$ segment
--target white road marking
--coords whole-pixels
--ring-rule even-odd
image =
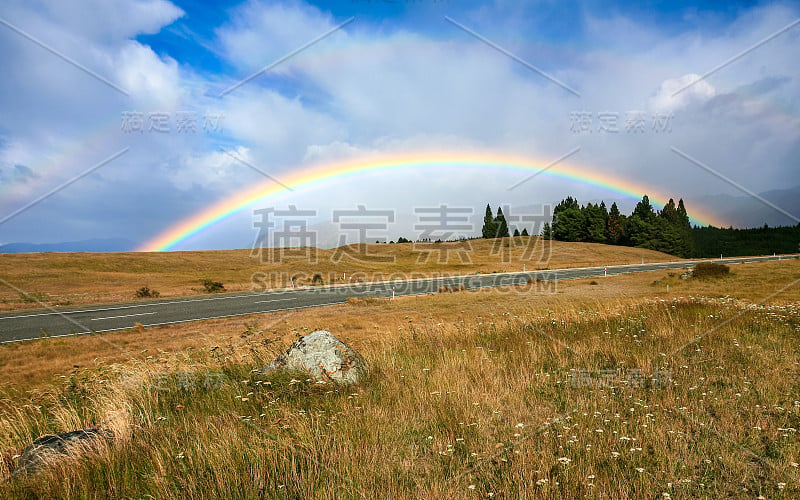
[[[555,273],[581,270],[586,271],[603,270],[599,267],[587,267],[583,268],[568,268],[556,270],[540,270],[525,272],[516,272],[496,273],[480,275],[466,275],[371,283],[363,283],[368,286],[383,286],[396,283],[430,283],[461,278],[489,278],[501,275],[523,274],[528,275],[549,275]],[[108,310],[117,310],[137,307],[156,306],[170,304],[249,297],[254,294],[182,300],[101,309],[69,311],[13,316],[2,316],[0,320],[5,319],[52,315],[72,314]],[[752,258],[744,257],[734,258],[693,260],[649,263],[644,265],[646,271],[646,266],[666,266],[674,268],[686,268],[703,261],[724,262],[735,264],[739,262],[760,262],[781,259],[774,256],[764,256]],[[262,311],[256,311],[217,316],[181,320],[143,325],[147,327],[176,324],[188,322],[261,314],[314,307],[341,304],[345,301],[338,301],[321,304],[315,304]],[[128,330],[133,327],[122,327],[102,330],[88,331],[12,340],[0,341],[0,344],[14,343],[40,339],[65,337],[89,334]],[[325,287],[320,289],[300,289],[296,291],[335,291],[337,287],[345,288],[347,287],[356,288],[359,284],[346,284]],[[628,264],[630,265],[609,266],[618,269],[620,274],[626,274],[632,271],[624,271],[619,268],[627,268],[637,272],[642,272],[637,268],[642,268],[642,264]],[[270,295],[292,293],[296,290],[283,290],[272,292],[264,292]],[[426,292],[403,294],[407,296],[433,294],[432,290]],[[478,288],[489,288],[499,286],[496,282],[491,284],[477,287]],[[131,316],[157,314],[156,312],[129,315]],[[576,279],[565,277],[564,279]]]
[[[71,310],[18,315],[0,315],[0,321],[10,319],[57,315],[78,314],[91,312],[120,310],[144,307],[158,307],[166,305],[195,302],[233,299],[251,297],[255,294],[240,295],[187,299],[179,299],[171,301],[91,309]],[[360,293],[369,293],[369,287],[383,286],[399,283],[420,283],[441,281],[461,278],[488,277],[518,274],[536,275],[557,272],[567,273],[571,271],[585,271],[603,268],[597,267],[586,267],[582,268],[567,268],[555,270],[540,270],[525,272],[519,272],[515,271],[503,273],[496,273],[480,275],[468,275],[422,278],[407,280],[376,282],[362,284],[367,286],[367,290]],[[314,292],[329,291],[336,291],[337,288],[358,287],[359,284],[349,284],[331,285],[315,289],[282,290],[271,292],[262,292],[271,295],[275,295],[308,291]],[[702,260],[692,260],[648,263],[643,266],[663,266],[690,267],[701,261],[719,262],[719,259],[704,259]],[[761,257],[724,258],[722,262],[736,263],[741,261],[752,262],[775,260],[779,260],[780,256],[759,256]],[[638,269],[642,268],[642,264],[629,264],[625,265],[609,266],[617,269],[622,268]],[[619,274],[625,274],[625,271],[620,270]]]
[[[253,302],[254,304],[265,303],[277,302],[284,301],[297,300],[294,298],[285,298],[283,299],[275,299],[271,300],[257,301]]]
[[[149,312],[145,313],[141,313],[125,315],[97,318],[91,318],[90,320],[92,321],[105,320],[123,318],[149,315],[158,314],[155,312]]]
[[[58,311],[11,316],[1,316],[0,320],[15,318],[23,318],[54,315],[77,314],[104,311],[110,311],[146,307],[156,307],[166,305],[196,302],[220,300],[224,300],[251,297],[255,294],[249,294],[245,295],[224,296],[204,298],[188,299],[182,299],[162,302],[158,302],[102,308]],[[275,292],[265,292],[271,295],[275,295],[289,293],[295,293],[297,292],[277,291]]]

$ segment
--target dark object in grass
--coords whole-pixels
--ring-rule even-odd
[[[206,292],[209,293],[213,293],[217,292],[224,291],[224,286],[221,282],[215,281],[208,279],[202,281],[202,283]]]
[[[692,275],[693,278],[709,278],[725,276],[730,273],[730,269],[727,265],[710,262],[702,262],[695,265]]]
[[[137,298],[156,298],[160,296],[159,292],[155,290],[151,290],[148,286],[144,286],[137,290],[135,294]]]
[[[37,439],[21,453],[15,473],[23,472],[28,473],[34,473],[47,463],[47,459],[60,455],[68,455],[93,444],[99,439],[113,439],[113,432],[94,428],[86,429],[51,435],[46,435]]]

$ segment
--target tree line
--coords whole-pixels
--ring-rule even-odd
[[[576,199],[569,197],[563,200],[554,208],[552,223],[545,223],[541,232],[542,238],[562,241],[602,243],[616,245],[634,246],[656,250],[683,257],[692,257],[694,250],[694,243],[690,221],[682,199],[676,204],[671,198],[663,210],[656,212],[651,204],[646,194],[629,216],[621,214],[615,202],[608,210],[605,203],[580,205]],[[487,204],[482,231],[483,238],[498,238],[510,236],[508,224],[500,206],[495,215]],[[514,236],[528,236],[527,228],[521,233],[515,228]]]
[[[784,254],[800,252],[800,224],[793,226],[770,227],[765,224],[763,227],[742,229],[709,227],[694,227],[693,232],[695,244],[695,256],[700,257],[737,256],[753,255]]]
[[[682,257],[690,257],[694,255],[694,241],[690,219],[682,199],[676,204],[671,198],[660,212],[654,209],[646,194],[629,215],[622,214],[615,203],[607,210],[604,202],[597,204],[589,203],[581,207],[576,199],[568,197],[560,202],[553,210],[553,222],[544,226],[542,236],[546,239],[553,239],[563,241],[589,242],[645,248],[659,251]]]
[[[644,195],[630,215],[622,214],[614,202],[608,210],[605,203],[580,205],[574,197],[566,197],[554,208],[552,223],[545,223],[540,234],[543,238],[562,241],[599,243],[646,248],[686,258],[703,258],[725,256],[761,255],[775,253],[794,253],[800,251],[800,225],[783,227],[742,229],[692,226],[682,198],[676,203],[671,198],[662,210],[656,211],[650,202],[648,195]],[[497,238],[510,236],[508,224],[500,207],[495,215],[487,204],[482,231],[482,238]],[[514,236],[528,236],[528,229],[514,229]]]
[[[484,219],[484,223],[482,229],[482,238],[499,238],[511,236],[507,222],[501,207],[498,207],[496,215],[493,215],[491,206],[487,203]],[[522,233],[517,229],[515,228],[513,236],[529,236],[527,229],[523,229]]]

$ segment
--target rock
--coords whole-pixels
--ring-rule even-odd
[[[685,280],[691,278],[693,275],[693,268],[690,268],[679,276],[681,278],[679,279]]]
[[[35,472],[46,463],[47,459],[59,455],[68,455],[83,447],[92,445],[97,439],[109,439],[113,437],[113,433],[95,428],[86,429],[51,435],[46,435],[39,438],[23,450],[17,464],[16,472]]]
[[[365,372],[365,362],[358,353],[338,339],[327,330],[319,330],[300,338],[292,344],[289,349],[274,360],[266,367],[265,371],[280,369],[298,370],[307,371],[318,381],[331,381],[344,384],[353,383],[358,383]]]

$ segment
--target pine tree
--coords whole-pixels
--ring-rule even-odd
[[[496,231],[496,238],[510,237],[509,229],[504,215],[501,207],[498,207],[497,214],[496,218],[494,219]]]
[[[529,234],[527,228],[523,228],[521,235],[524,236],[529,236]]]
[[[550,223],[545,223],[541,232],[541,235],[542,239],[547,240],[551,240],[553,239],[553,235]]]
[[[656,241],[658,232],[656,215],[647,195],[644,195],[642,199],[636,206],[633,212],[626,222],[626,232],[632,246],[654,249],[658,245]]]
[[[676,227],[680,225],[680,217],[674,201],[671,197],[668,202],[660,212],[659,215],[664,218],[668,222]]]
[[[678,203],[677,211],[678,217],[677,221],[679,229],[683,237],[681,256],[686,258],[695,256],[695,243],[691,222],[681,197]]]
[[[609,212],[606,227],[606,240],[609,244],[616,245],[624,244],[624,239],[625,235],[624,231],[625,221],[625,217],[620,212],[615,202],[613,203]]]
[[[655,213],[653,208],[649,200],[649,197],[645,194],[640,202],[636,206],[631,216],[637,216],[645,220],[651,220],[655,217]]]
[[[551,228],[552,239],[563,241],[582,241],[584,233],[584,215],[577,201],[571,197],[568,197],[557,204],[553,211],[553,220]]]
[[[604,243],[606,239],[605,234],[608,215],[604,204],[600,205],[595,205],[589,202],[581,211],[583,215],[583,233],[580,241],[591,242]]]
[[[517,229],[519,228],[515,228],[513,235],[515,237],[517,237],[521,235],[519,230]]]
[[[487,204],[482,231],[482,238],[495,238],[497,234],[497,230],[494,217],[491,208],[489,204]]]

